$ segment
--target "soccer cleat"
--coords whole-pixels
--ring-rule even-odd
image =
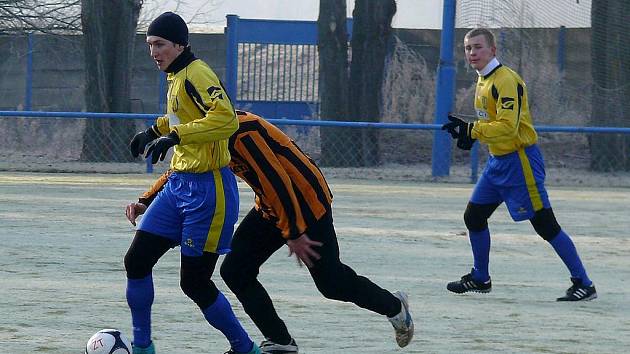
[[[394,328],[396,340],[399,347],[406,347],[413,338],[414,330],[414,325],[411,313],[409,309],[408,298],[407,294],[401,291],[398,291],[392,294],[401,301],[401,309],[400,313],[393,317],[388,317],[388,319]]]
[[[582,284],[582,280],[578,278],[571,278],[573,285],[566,290],[566,295],[557,299],[557,301],[587,301],[592,300],[597,298],[597,294],[595,286],[592,283],[589,287]]]
[[[447,284],[447,289],[452,292],[460,294],[471,291],[474,292],[485,293],[489,293],[492,287],[490,278],[485,282],[481,282],[475,281],[472,277],[472,269],[470,273],[465,275],[458,281],[451,282]]]
[[[155,354],[156,352],[155,347],[152,341],[148,347],[144,348],[133,346],[133,342],[132,345],[132,354]]]
[[[261,354],[298,354],[298,347],[293,337],[288,344],[284,345],[279,344],[272,341],[268,339],[261,342],[260,346]]]
[[[252,348],[249,352],[243,353],[237,352],[233,349],[231,349],[224,353],[225,354],[261,354],[261,352],[258,346],[256,346],[253,342],[252,344]]]

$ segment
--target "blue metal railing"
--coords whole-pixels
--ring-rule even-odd
[[[436,131],[436,135],[442,135],[447,136],[447,132],[441,133],[437,132],[441,129],[441,124],[422,124],[400,123],[366,122],[334,121],[325,121],[294,119],[266,119],[274,125],[303,126],[337,127],[356,128],[394,129],[409,130],[431,130]],[[103,119],[127,119],[144,120],[146,125],[150,126],[160,114],[116,113],[71,112],[13,111],[0,111],[0,117],[57,118],[74,118]],[[566,126],[535,126],[536,132],[575,133],[622,134],[630,135],[630,128],[618,127],[588,127]],[[471,156],[471,181],[475,182],[477,177],[478,165],[479,160],[478,155],[478,144],[475,144]],[[147,173],[152,172],[153,166],[147,161]]]

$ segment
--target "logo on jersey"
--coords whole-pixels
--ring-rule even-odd
[[[207,93],[208,92],[211,102],[217,101],[215,100],[219,99],[223,99],[223,92],[221,88],[219,87],[212,86],[207,89]]]
[[[514,106],[514,98],[508,97],[502,97],[501,100],[501,108],[504,109],[509,110],[513,110]]]

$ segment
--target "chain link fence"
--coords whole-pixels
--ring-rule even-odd
[[[479,160],[478,165],[471,163],[471,153],[453,148],[451,159],[451,173],[448,177],[433,178],[431,168],[431,152],[436,125],[415,126],[423,129],[359,128],[349,126],[309,126],[290,124],[282,124],[290,121],[274,120],[284,131],[331,176],[367,179],[389,179],[415,181],[471,182],[484,165],[488,155],[485,146],[477,144]],[[0,153],[0,171],[70,172],[123,173],[145,173],[148,167],[143,158],[132,159],[127,147],[129,139],[135,132],[146,128],[153,120],[52,117],[44,118],[2,116],[0,120],[0,144],[4,147]],[[592,167],[593,159],[591,151],[593,136],[603,137],[612,143],[622,141],[630,137],[630,130],[619,129],[618,133],[540,132],[539,142],[544,154],[548,171],[548,183],[559,185],[580,185],[588,187],[630,187],[630,172],[623,170],[594,171]],[[86,128],[90,121],[109,122],[99,134],[85,135]],[[86,140],[91,140],[93,146],[100,147],[96,154],[90,154],[86,149]],[[169,167],[165,161],[154,166],[154,173],[160,173]],[[604,159],[611,161],[629,158],[612,153]],[[326,163],[326,154],[338,159],[334,164]],[[124,125],[126,130],[115,129],[116,125]],[[102,155],[101,150],[108,152]]]

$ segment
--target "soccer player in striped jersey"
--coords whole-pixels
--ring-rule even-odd
[[[188,28],[182,17],[167,11],[153,20],[148,29],[146,39],[151,56],[160,70],[166,72],[169,83],[167,114],[157,119],[155,125],[135,135],[130,144],[131,153],[136,158],[151,143],[146,155],[152,154],[152,162],[164,159],[169,149],[174,146],[174,152],[170,165],[172,171],[161,192],[146,211],[124,260],[128,280],[126,294],[131,313],[133,328],[133,354],[155,354],[155,347],[151,337],[151,308],[154,296],[152,269],[162,255],[177,244],[181,247],[180,285],[184,293],[197,304],[209,324],[222,332],[230,342],[231,349],[227,353],[260,353],[258,346],[254,344],[237,319],[228,301],[211,280],[219,255],[228,252],[239,209],[238,190],[235,177],[228,167],[230,159],[228,139],[238,129],[238,122],[232,105],[215,73],[202,61],[195,57],[188,43]]]
[[[496,57],[496,48],[494,35],[487,28],[476,28],[465,34],[464,42],[466,59],[477,72],[478,76],[474,106],[477,120],[468,122],[454,115],[449,115],[450,122],[443,125],[442,129],[447,130],[457,141],[457,147],[469,151],[476,140],[488,145],[490,155],[486,166],[476,185],[464,214],[464,218],[473,252],[474,265],[470,273],[447,285],[448,290],[456,293],[492,291],[489,271],[490,234],[487,221],[499,205],[505,202],[513,221],[529,220],[538,234],[551,245],[570,272],[572,285],[558,301],[572,301],[591,300],[597,297],[595,286],[588,276],[570,236],[560,227],[552,210],[544,183],[545,174],[543,156],[537,145],[537,137],[529,110],[526,85],[518,74],[498,61]]]
[[[255,204],[239,225],[233,237],[232,250],[226,257],[221,268],[221,275],[266,339],[260,346],[263,353],[298,353],[298,347],[284,323],[279,317],[267,292],[257,279],[260,268],[272,254],[286,244],[299,261],[306,264],[311,275],[321,293],[327,298],[354,303],[358,306],[388,317],[395,329],[397,344],[402,347],[406,346],[412,338],[414,329],[406,294],[402,292],[391,293],[362,276],[340,261],[337,239],[333,224],[331,191],[318,166],[283,132],[262,118],[250,113],[237,111],[240,129],[230,138],[229,145],[231,156],[230,168],[255,191]],[[127,205],[127,216],[133,224],[136,218],[159,192],[167,176],[162,176],[137,202]]]

